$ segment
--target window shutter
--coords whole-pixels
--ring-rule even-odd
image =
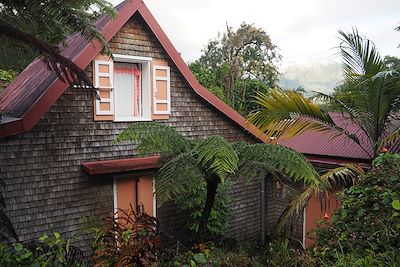
[[[171,103],[170,80],[170,67],[166,66],[161,66],[153,65],[153,82],[152,80],[153,86],[153,115],[167,115],[171,114]]]
[[[114,68],[112,59],[102,56],[101,60],[94,60],[94,85],[98,90],[98,94],[100,98],[95,100],[95,115],[109,119],[113,119],[112,117],[110,118],[109,117],[114,115],[114,100],[113,93],[114,95],[113,88],[114,90],[113,83],[113,68]]]

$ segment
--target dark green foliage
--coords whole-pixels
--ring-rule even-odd
[[[205,185],[205,195],[203,209],[191,212],[192,214],[197,213],[193,218],[200,214],[200,221],[191,221],[191,225],[198,224],[197,238],[210,239],[214,237],[206,235],[208,221],[212,213],[218,190],[225,180],[237,177],[235,173],[239,170],[238,174],[244,174],[245,178],[250,179],[265,177],[268,172],[280,173],[297,180],[310,181],[316,173],[312,165],[305,161],[304,156],[290,149],[277,145],[262,144],[250,145],[242,142],[231,144],[223,138],[218,136],[211,136],[202,140],[190,140],[182,136],[173,128],[162,124],[150,122],[151,123],[138,123],[131,126],[124,131],[116,138],[116,142],[120,142],[130,140],[138,144],[136,149],[142,154],[159,153],[163,156],[162,165],[156,175],[157,198],[160,205],[180,195],[187,199],[187,189],[200,187],[199,181],[202,181],[201,185]],[[220,214],[221,220],[224,214]]]
[[[254,109],[253,97],[256,92],[265,92],[267,88],[274,86],[279,75],[276,64],[281,58],[277,51],[277,47],[272,42],[269,36],[262,29],[256,28],[253,24],[248,24],[243,22],[236,31],[227,25],[227,29],[224,33],[208,43],[203,51],[203,55],[189,66],[201,84],[231,106],[242,114],[246,114]]]
[[[190,251],[177,255],[173,261],[160,264],[160,265],[165,266],[189,266],[193,267],[200,266],[213,266],[218,267],[231,266],[252,267],[265,266],[264,262],[258,257],[250,255],[247,251],[241,248],[237,248],[233,250],[228,250],[221,248],[216,247],[211,243],[204,244],[199,245],[191,251]]]
[[[149,266],[155,263],[160,252],[160,245],[159,224],[157,219],[140,211],[134,212],[132,206],[130,210],[119,210],[113,215],[105,219],[103,224],[99,224],[90,218],[83,218],[84,226],[84,232],[89,233],[94,235],[94,241],[91,248],[94,250],[93,259],[95,266]]]
[[[241,114],[246,115],[255,110],[259,108],[259,106],[254,100],[254,96],[258,93],[264,93],[268,91],[270,85],[262,81],[255,79],[242,79],[237,81],[236,80],[234,91],[232,107]]]
[[[266,173],[281,174],[285,175],[296,181],[303,181],[306,183],[317,180],[318,174],[312,165],[308,162],[304,156],[293,150],[280,145],[264,144],[249,144],[242,142],[238,142],[234,144],[234,146],[240,160],[239,171],[240,176],[246,179],[250,179],[256,177],[263,177]]]
[[[6,88],[8,84],[12,82],[16,77],[17,76],[17,72],[13,70],[9,70],[1,69],[0,67],[0,92]]]
[[[190,186],[186,188],[185,192],[179,195],[175,198],[175,202],[182,211],[183,210],[187,232],[192,234],[189,236],[194,236],[198,229],[201,217],[201,211],[205,204],[206,195],[207,193],[206,184],[202,177],[198,177]],[[231,212],[230,206],[231,200],[228,194],[231,182],[227,181],[219,185],[214,203],[207,226],[206,235],[214,237],[216,239],[223,236],[228,226],[227,218]]]
[[[71,245],[70,240],[64,240],[58,232],[55,232],[51,235],[42,235],[37,241],[25,244],[21,243],[12,243],[10,246],[4,243],[0,243],[0,266],[8,267],[9,266],[17,267],[30,266],[66,266],[70,267],[79,266],[83,266],[83,254],[78,248]]]
[[[317,230],[317,241],[315,249],[320,252],[322,256],[328,259],[334,258],[338,253],[343,254],[351,253],[356,257],[366,257],[372,254],[386,253],[400,247],[400,218],[395,215],[395,210],[392,203],[396,200],[400,200],[400,155],[383,154],[374,160],[374,166],[370,172],[360,178],[358,183],[345,190],[340,196],[342,207],[332,218],[332,222],[328,227]]]

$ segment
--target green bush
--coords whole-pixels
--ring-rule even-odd
[[[347,261],[353,258],[361,261],[378,260],[382,260],[384,265],[390,265],[393,260],[394,251],[400,246],[400,218],[396,209],[399,208],[396,201],[400,199],[400,155],[393,155],[389,153],[381,155],[374,160],[372,169],[366,174],[360,177],[358,183],[340,193],[341,207],[336,214],[332,215],[332,221],[324,228],[316,228],[317,237],[314,251],[316,256],[330,262]]]
[[[8,70],[0,69],[0,92],[12,81],[16,78],[17,74],[17,72],[12,70]]]
[[[201,244],[191,251],[186,252],[178,255],[173,260],[169,262],[159,263],[159,265],[164,266],[172,266],[176,267],[181,266],[185,267],[210,266],[218,267],[223,266],[238,266],[249,267],[266,266],[262,262],[259,257],[250,256],[244,249],[240,248],[233,250],[227,250],[215,247],[212,242],[205,244]]]
[[[0,243],[0,266],[11,266],[15,267],[24,266],[83,266],[83,256],[81,252],[78,248],[71,246],[70,240],[64,240],[58,232],[54,232],[51,236],[43,235],[37,240],[33,242],[24,244],[17,242],[9,245],[4,243]]]
[[[186,229],[192,239],[197,231],[201,217],[202,210],[205,204],[206,196],[206,184],[204,179],[198,179],[191,188],[189,188],[175,199],[175,202],[184,214]],[[228,226],[227,219],[231,211],[230,206],[231,200],[228,194],[230,183],[228,180],[218,186],[217,194],[213,208],[211,212],[207,228],[208,232],[206,234],[209,238],[210,241],[223,236]]]

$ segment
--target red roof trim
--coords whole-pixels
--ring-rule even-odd
[[[265,142],[267,139],[262,135],[258,129],[251,124],[247,123],[246,119],[198,83],[198,82],[188,67],[170,41],[146,6],[142,1],[137,0],[135,1],[127,1],[119,13],[115,20],[110,20],[102,30],[103,37],[108,41],[115,35],[136,11],[138,11],[160,42],[175,64],[187,81],[197,94],[222,113],[260,140]],[[38,100],[29,110],[28,112],[18,119],[20,123],[10,127],[5,122],[4,125],[7,130],[0,128],[0,136],[3,137],[17,134],[31,130],[33,126],[37,123],[44,114],[56,101],[69,86],[58,79]],[[79,67],[84,68],[88,65],[101,50],[101,47],[98,41],[94,41],[86,46],[85,48],[74,61]]]
[[[106,174],[130,171],[156,169],[160,167],[159,160],[161,156],[152,156],[132,158],[113,160],[90,162],[81,163],[82,167],[84,171],[91,175]]]
[[[369,166],[371,162],[370,160],[364,159],[343,158],[325,156],[309,155],[305,155],[308,160],[314,165],[322,166],[323,167],[335,165],[352,164],[360,164],[363,168]]]

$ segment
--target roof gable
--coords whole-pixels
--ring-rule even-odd
[[[54,72],[50,71],[40,59],[35,59],[0,95],[0,111],[6,114],[0,128],[0,136],[4,137],[21,133],[31,130],[44,114],[70,86],[60,80]],[[105,15],[101,17],[96,24],[97,27],[107,42],[115,35],[137,11],[151,30],[188,83],[196,93],[214,107],[251,134],[265,142],[265,139],[253,125],[247,123],[246,119],[202,86],[201,86],[159,25],[142,0],[135,0],[131,1],[127,0],[116,7],[119,13],[115,19],[111,19]],[[82,69],[86,68],[95,57],[102,49],[101,44],[96,40],[89,42],[79,34],[74,34],[67,39],[68,46],[62,51],[63,55],[72,60]]]

